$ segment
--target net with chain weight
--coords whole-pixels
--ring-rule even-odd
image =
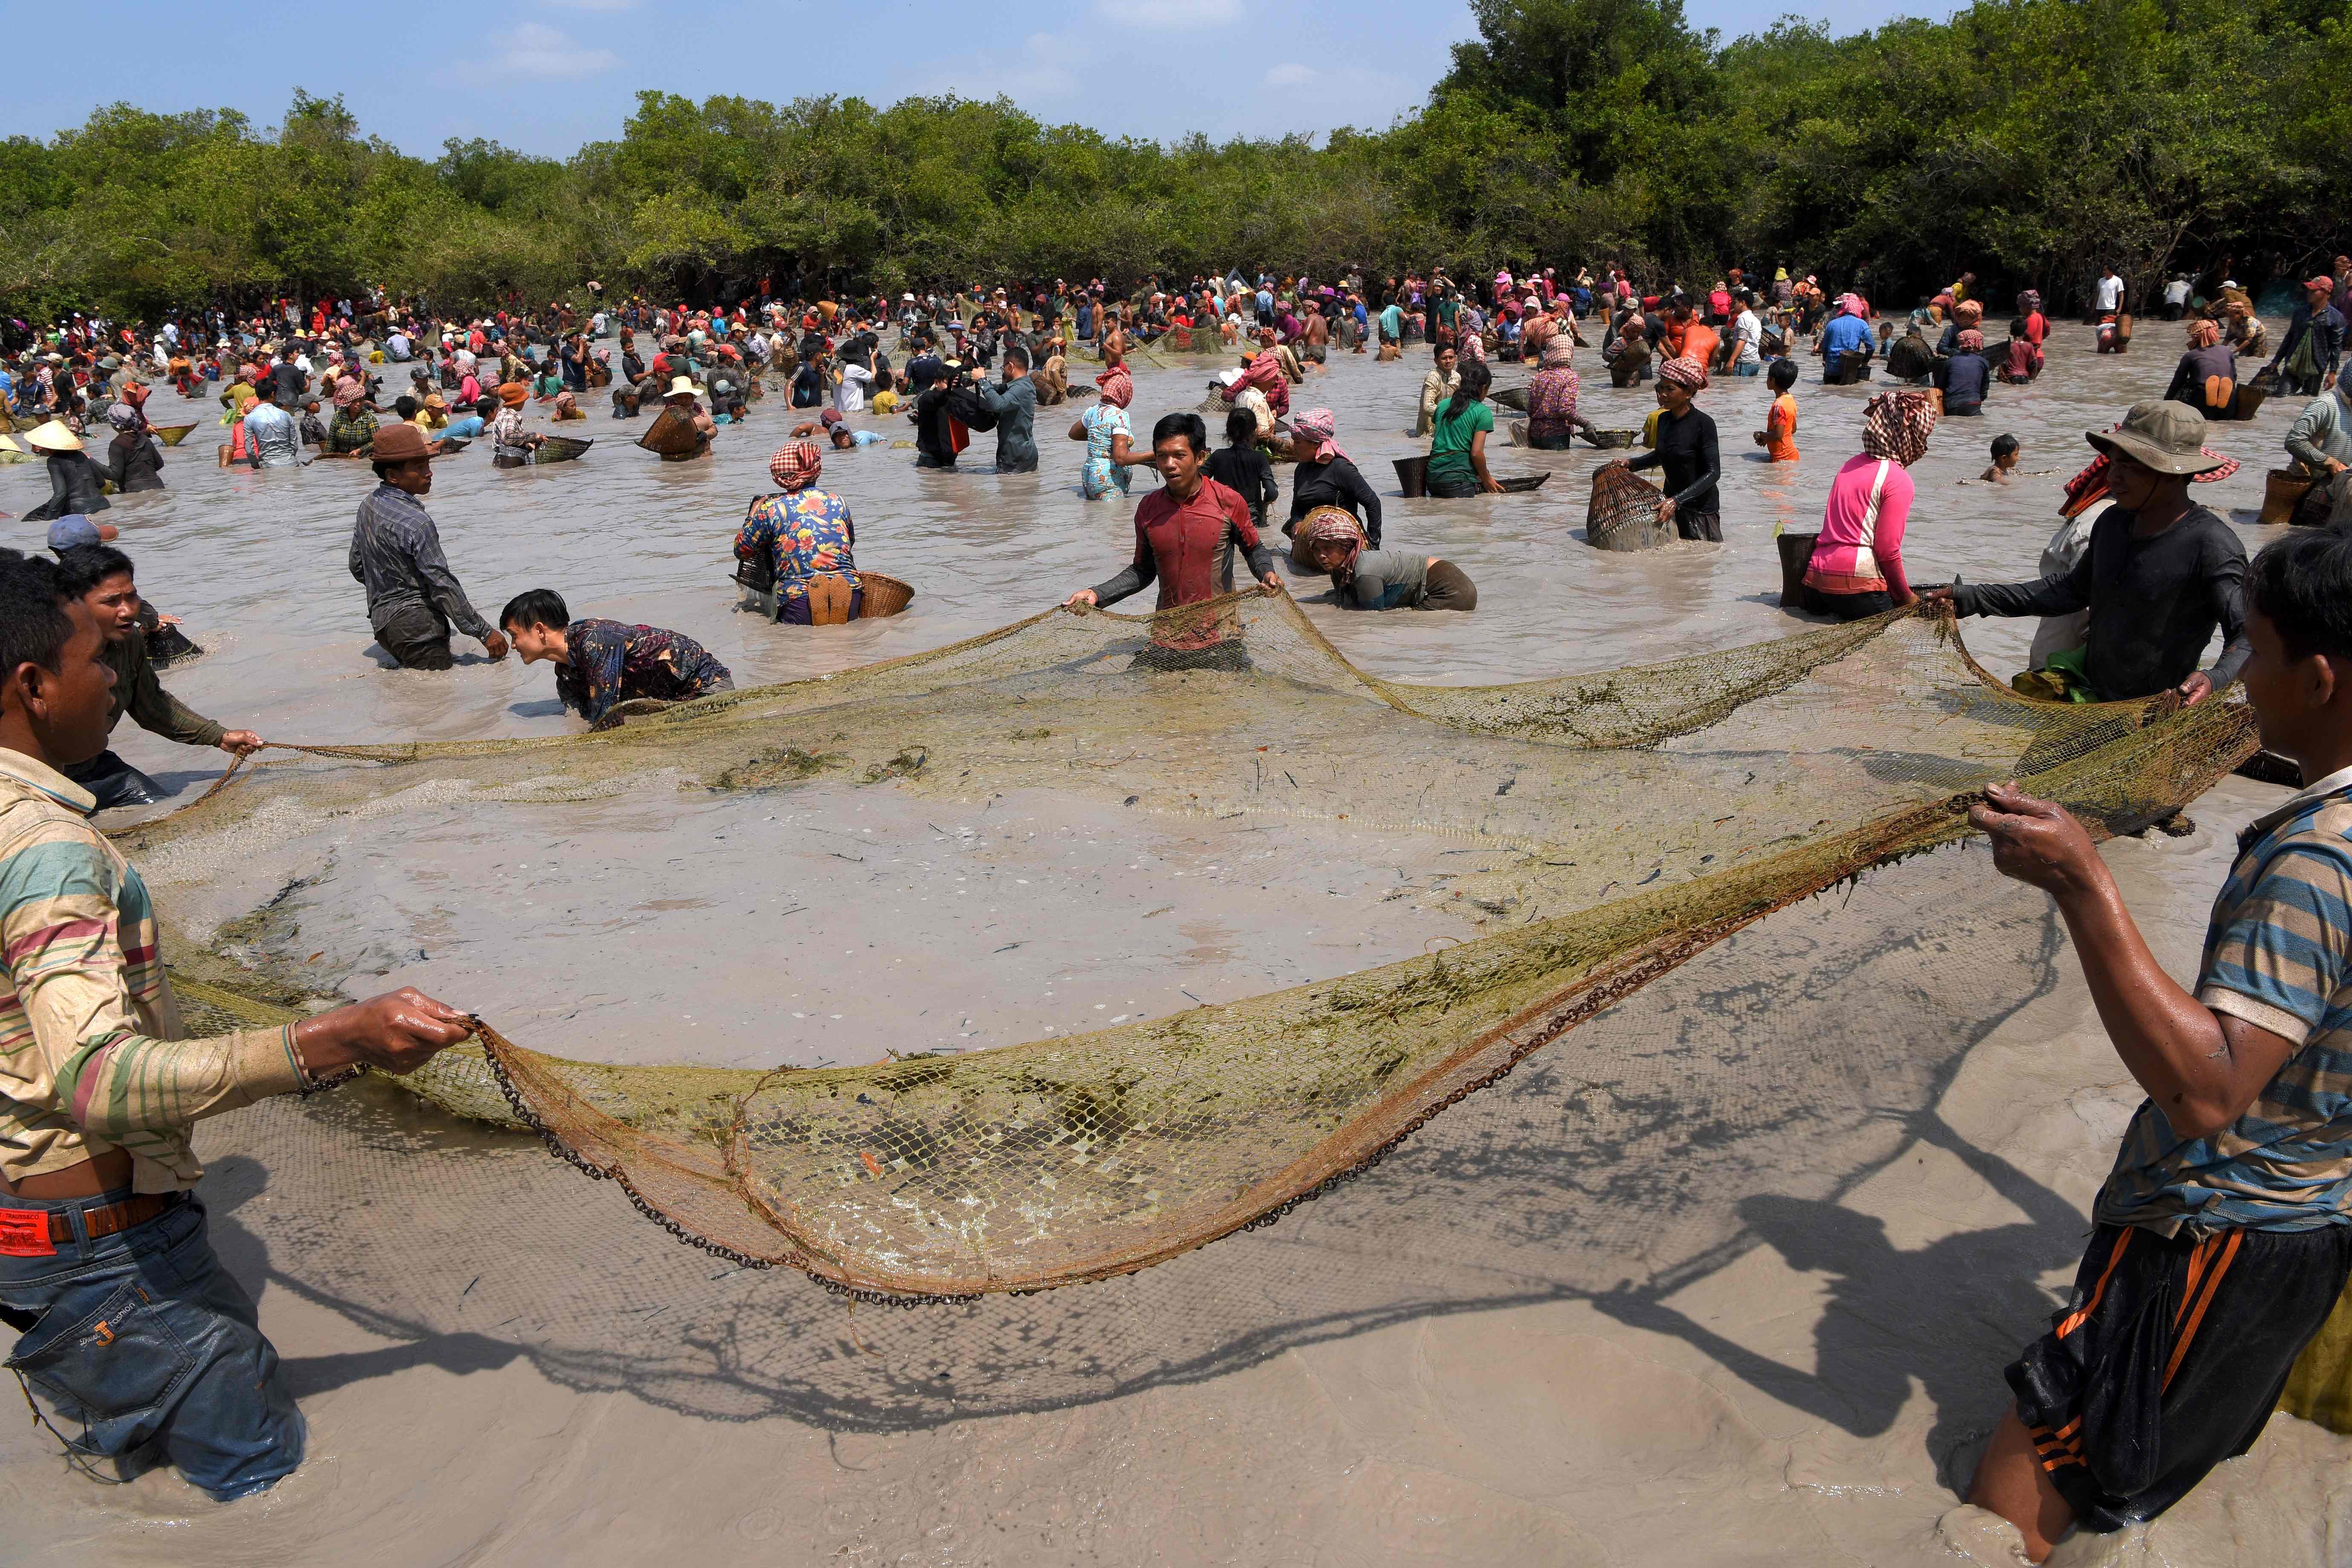
[[[254,768],[195,805],[125,833],[183,943],[182,1003],[195,1020],[256,1020],[298,1004],[264,952],[177,915],[260,848],[295,861],[426,814],[553,812],[663,788],[720,796],[828,784],[958,798],[1035,788],[1173,816],[1278,818],[1450,838],[1496,851],[1475,887],[1498,919],[1463,944],[1336,978],[1076,1036],[953,1055],[774,1071],[577,1061],[516,1044],[487,1019],[481,1043],[447,1052],[404,1086],[456,1113],[531,1130],[687,1240],[741,1262],[791,1267],[859,1297],[904,1302],[1052,1288],[1132,1272],[1272,1217],[1367,1167],[1432,1116],[1723,937],[1874,866],[1960,839],[1973,793],[2003,777],[2066,804],[2101,834],[2134,829],[2189,802],[2254,749],[2252,715],[2236,702],[2063,705],[2019,698],[1973,663],[1950,622],[1916,610],[1656,665],[1492,687],[1427,687],[1373,679],[1339,656],[1286,596],[1246,594],[1143,618],[1057,610],[928,654],[635,715],[618,729],[554,739],[319,747]]]

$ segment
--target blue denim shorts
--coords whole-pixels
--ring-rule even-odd
[[[6,1207],[72,1214],[74,1238],[58,1244],[54,1257],[0,1256],[0,1300],[16,1319],[33,1319],[5,1362],[47,1404],[74,1450],[86,1457],[123,1457],[150,1447],[194,1485],[223,1502],[263,1490],[299,1467],[307,1431],[271,1345],[259,1331],[254,1300],[220,1266],[205,1231],[205,1207],[191,1194],[142,1226],[94,1240],[87,1240],[79,1212],[131,1196],[118,1191],[94,1198],[68,1200],[6,1199]]]

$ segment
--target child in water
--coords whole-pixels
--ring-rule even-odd
[[[1800,454],[1792,437],[1797,425],[1797,405],[1791,390],[1798,379],[1798,368],[1794,361],[1784,358],[1771,361],[1767,374],[1769,386],[1775,395],[1768,415],[1765,428],[1753,433],[1754,443],[1767,448],[1767,460],[1774,462],[1797,461]]]
[[[1979,478],[1984,482],[2005,484],[2011,482],[2019,459],[2020,444],[2013,435],[2003,433],[1990,442],[1990,464]]]

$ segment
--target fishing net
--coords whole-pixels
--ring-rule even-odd
[[[1433,687],[1381,680],[1349,665],[1285,596],[1247,594],[1147,617],[1057,610],[949,647],[845,673],[635,712],[621,728],[564,738],[311,748],[257,768],[184,811],[125,835],[171,923],[184,1006],[198,1024],[285,1017],[306,994],[272,910],[320,867],[359,846],[423,835],[453,813],[512,816],[517,835],[551,836],[593,814],[645,813],[666,798],[767,800],[817,786],[951,801],[1038,790],[1166,817],[1335,824],[1479,848],[1485,868],[1430,895],[1481,921],[1471,941],[1334,979],[1085,1034],[960,1055],[771,1071],[578,1061],[525,1047],[491,1027],[403,1085],[463,1116],[530,1129],[685,1238],[741,1262],[793,1266],[837,1289],[901,1300],[1031,1290],[1133,1272],[1274,1216],[1368,1166],[1433,1116],[1715,942],[1872,867],[1961,839],[1970,794],[2002,777],[2063,802],[2102,834],[2140,827],[2194,798],[2254,748],[2251,716],[2234,703],[2045,704],[2016,696],[1971,662],[1949,621],[1910,611],[1663,664],[1503,686]],[[614,984],[664,962],[620,948]],[[683,1055],[656,1037],[638,1053],[652,1063]]]

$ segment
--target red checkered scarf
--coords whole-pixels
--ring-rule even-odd
[[[813,443],[803,441],[781,447],[772,457],[769,467],[772,477],[780,489],[788,493],[796,492],[814,483],[821,474],[824,450]]]

